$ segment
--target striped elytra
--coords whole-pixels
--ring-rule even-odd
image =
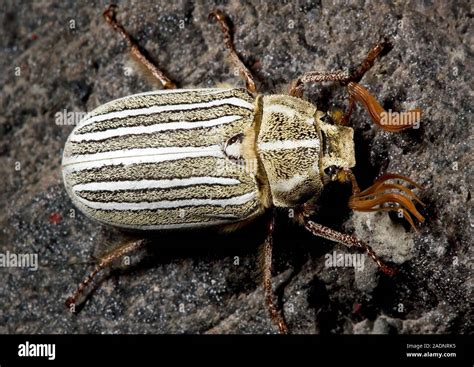
[[[352,167],[355,163],[351,128],[327,125],[319,118],[323,115],[311,104],[301,99],[281,95],[253,96],[243,89],[232,88],[228,89],[211,89],[163,90],[129,96],[104,104],[91,112],[74,128],[65,145],[62,166],[65,186],[74,204],[88,216],[103,223],[123,228],[153,230],[233,224],[250,220],[260,215],[270,206],[291,207],[319,197],[324,181],[324,168],[337,162],[338,166]],[[324,153],[323,146],[332,148]]]

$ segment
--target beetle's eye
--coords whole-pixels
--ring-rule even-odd
[[[319,119],[325,123],[330,124],[334,124],[334,122],[331,116],[327,113],[326,113]]]
[[[334,176],[337,173],[338,169],[336,166],[332,165],[324,169],[325,174],[329,176],[330,177]]]
[[[232,137],[228,140],[227,145],[231,145],[236,143],[237,142],[242,142],[244,135],[245,134],[240,133]]]

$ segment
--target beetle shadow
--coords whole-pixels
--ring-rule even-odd
[[[334,246],[333,242],[320,237],[316,237],[295,222],[288,219],[287,212],[283,210],[277,213],[277,224],[275,228],[275,235],[273,257],[274,274],[280,274],[290,269],[289,274],[281,282],[275,290],[279,308],[282,309],[285,290],[300,273],[310,258],[319,259],[332,250]],[[319,206],[318,211],[311,217],[315,222],[340,231],[345,221],[349,216],[351,211],[346,205],[351,192],[349,186],[336,183],[330,183],[324,189],[318,202]],[[323,283],[316,278],[307,286],[308,292],[308,306],[316,310],[318,325],[325,330],[330,330],[332,325],[331,310],[328,293]],[[320,286],[312,286],[313,283]]]
[[[150,242],[147,248],[147,258],[154,264],[158,263],[163,264],[190,258],[195,259],[198,261],[202,259],[215,260],[219,260],[232,255],[248,255],[255,251],[263,242],[265,238],[265,230],[266,226],[263,216],[235,231],[225,232],[218,229],[220,228],[211,229],[165,231],[157,233],[152,233],[148,238]],[[260,233],[259,237],[254,235]]]
[[[244,262],[250,266],[245,266],[243,271],[235,271],[235,279],[227,279],[229,292],[236,292],[251,291],[259,286],[258,279],[259,268],[258,251],[265,238],[266,222],[264,216],[235,231],[227,233],[214,229],[210,229],[175,231],[168,231],[149,233],[145,237],[136,232],[126,232],[111,228],[103,229],[104,243],[113,243],[117,244],[132,240],[136,240],[146,238],[147,244],[141,249],[127,255],[134,259],[127,265],[120,264],[120,260],[116,260],[113,265],[100,273],[94,280],[76,306],[75,313],[80,313],[104,282],[115,277],[125,277],[134,276],[142,272],[173,263],[179,263],[184,260],[189,259],[213,265],[223,261],[227,258],[237,256]],[[101,246],[94,258],[94,262],[110,250]],[[248,271],[244,269],[251,268],[251,263],[255,263],[255,269]],[[84,267],[84,272],[89,271],[91,267]],[[254,282],[248,281],[254,278]]]

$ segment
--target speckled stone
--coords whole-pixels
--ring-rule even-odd
[[[358,64],[372,45],[385,36],[392,38],[395,47],[361,81],[381,102],[386,109],[405,110],[419,106],[423,111],[421,128],[398,134],[387,133],[372,125],[366,113],[358,108],[353,116],[357,156],[356,176],[364,189],[380,174],[394,171],[408,176],[426,188],[420,195],[426,206],[421,209],[427,220],[416,233],[393,214],[352,214],[346,207],[349,188],[333,184],[325,194],[317,220],[336,229],[353,232],[373,245],[383,258],[397,266],[400,272],[391,278],[380,273],[367,259],[365,270],[356,274],[352,268],[325,267],[326,253],[353,251],[311,236],[296,225],[287,224],[287,214],[279,213],[275,240],[274,281],[292,333],[472,333],[473,314],[468,302],[472,288],[472,213],[472,92],[473,80],[472,25],[469,2],[425,2],[343,3],[303,1],[281,5],[265,1],[217,1],[213,3],[138,1],[120,3],[119,19],[159,66],[181,87],[210,87],[222,83],[244,86],[228,62],[217,25],[207,21],[207,14],[217,6],[230,15],[234,25],[236,48],[256,76],[261,93],[285,92],[290,81],[308,70],[341,70]],[[72,126],[55,124],[56,112],[65,111],[86,112],[112,99],[160,87],[131,62],[123,42],[102,19],[103,2],[43,1],[23,3],[7,2],[0,13],[0,174],[3,183],[0,198],[0,251],[38,254],[39,270],[0,268],[0,333],[273,333],[277,331],[268,318],[260,282],[258,249],[265,235],[262,222],[233,234],[194,233],[165,234],[156,238],[146,252],[133,259],[130,267],[120,267],[104,278],[76,317],[67,311],[63,302],[91,267],[91,260],[122,240],[123,234],[93,222],[74,210],[61,183],[61,151]],[[309,87],[304,97],[322,109],[346,108],[344,89],[330,85]]]

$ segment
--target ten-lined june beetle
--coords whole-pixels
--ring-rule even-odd
[[[352,236],[340,233],[311,221],[310,217],[325,184],[335,180],[352,182],[353,192],[349,204],[354,210],[398,210],[413,225],[412,214],[420,221],[424,220],[411,200],[419,200],[409,189],[399,184],[387,183],[389,179],[400,179],[416,186],[414,182],[400,175],[390,174],[384,175],[365,191],[360,192],[350,168],[355,165],[353,130],[346,125],[354,103],[358,101],[367,109],[373,121],[388,131],[399,131],[411,125],[385,126],[380,123],[383,110],[373,97],[357,83],[389,44],[381,43],[374,47],[360,67],[353,73],[307,73],[292,83],[289,95],[262,95],[257,93],[252,75],[237,56],[224,15],[219,10],[212,13],[221,27],[232,59],[246,80],[247,88],[174,89],[174,84],[143,55],[122,26],[115,19],[114,6],[110,6],[104,14],[106,19],[127,41],[133,55],[149,69],[168,89],[129,96],[102,105],[88,114],[72,132],[65,146],[62,167],[65,186],[74,204],[90,218],[118,227],[145,231],[181,228],[199,228],[204,226],[237,227],[278,207],[294,209],[295,218],[313,234],[347,245],[362,248],[389,275],[392,271],[376,255],[368,245]],[[301,98],[304,82],[336,81],[347,87],[350,97],[350,109],[345,117],[336,122],[328,115]],[[288,330],[283,317],[274,304],[271,281],[272,233],[275,219],[270,214],[269,231],[264,247],[264,288],[271,317],[283,334]],[[96,274],[116,259],[144,245],[145,239],[125,244],[101,259],[95,270],[80,284],[76,292],[67,302],[71,308]]]

